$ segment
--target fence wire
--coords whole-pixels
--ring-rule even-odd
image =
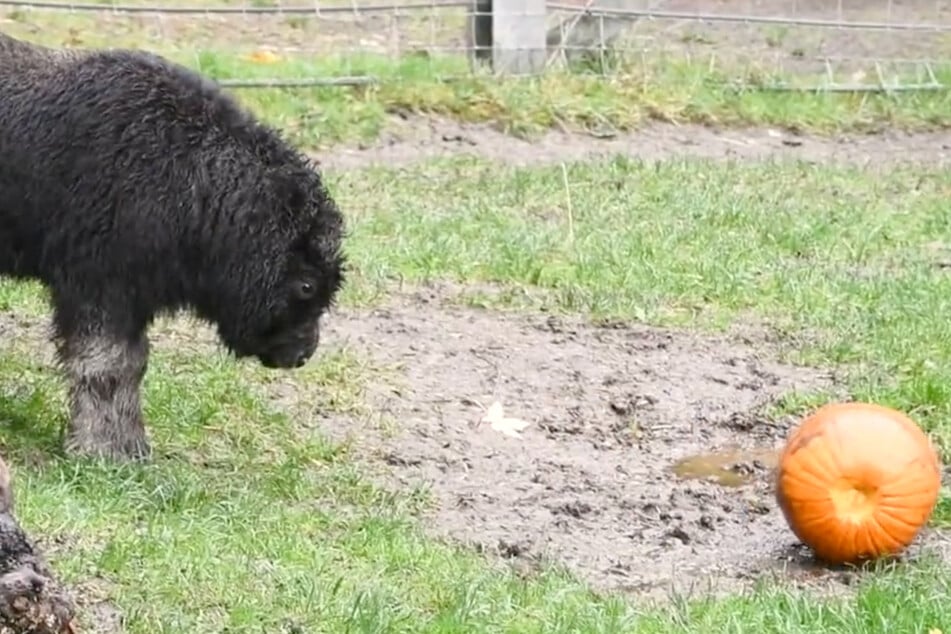
[[[776,90],[869,91],[944,90],[948,85],[951,44],[951,0],[550,0],[546,5],[545,69],[565,68],[617,78],[682,69],[706,68],[710,75],[737,87]],[[246,0],[204,0],[203,4],[181,0],[125,0],[121,2],[72,2],[37,0],[0,0],[0,31],[49,44],[72,46],[130,46],[150,49],[181,60],[199,60],[202,68],[227,85],[248,88],[259,87],[354,86],[425,78],[458,79],[486,71],[485,65],[473,62],[475,48],[492,28],[487,15],[472,14],[477,0]]]

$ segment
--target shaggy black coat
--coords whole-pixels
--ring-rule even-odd
[[[0,35],[0,274],[41,281],[49,288],[54,311],[54,339],[71,380],[72,409],[67,448],[80,453],[116,457],[140,456],[148,451],[138,400],[138,386],[145,369],[148,347],[144,332],[157,314],[186,308],[216,326],[222,341],[237,356],[255,356],[268,367],[298,367],[313,355],[318,344],[318,321],[343,283],[342,217],[314,167],[267,126],[261,124],[214,83],[192,71],[149,53],[129,50],[55,50]]]

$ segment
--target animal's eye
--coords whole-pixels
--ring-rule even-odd
[[[310,282],[306,281],[298,282],[297,288],[297,292],[298,296],[302,299],[310,299],[314,295],[315,291],[314,285]]]

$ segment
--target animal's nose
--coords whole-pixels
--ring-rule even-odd
[[[310,355],[306,352],[302,352],[297,355],[296,361],[296,367],[301,367],[306,364],[308,360]]]

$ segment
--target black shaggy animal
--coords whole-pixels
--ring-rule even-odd
[[[329,308],[343,282],[342,217],[312,164],[203,76],[149,53],[129,50],[61,50],[46,48],[0,35],[0,274],[43,282],[49,290],[53,307],[53,338],[70,384],[70,418],[64,446],[69,453],[117,459],[146,458],[150,452],[138,395],[149,352],[146,330],[157,314],[186,309],[215,326],[224,345],[238,357],[255,357],[270,368],[295,368],[306,362],[317,349],[320,316]]]

